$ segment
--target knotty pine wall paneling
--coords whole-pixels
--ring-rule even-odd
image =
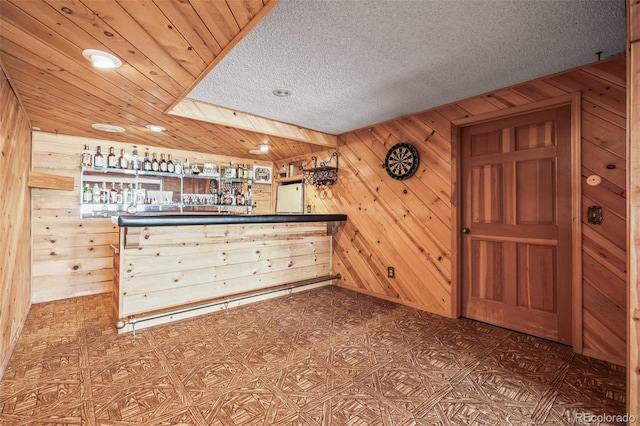
[[[1,139],[0,172],[0,181],[2,185],[0,192],[0,326],[2,332],[0,338],[0,380],[3,376],[5,369],[29,311],[31,302],[30,253],[30,205],[28,181],[30,154],[30,127],[27,117],[7,80],[4,70],[0,66],[0,135]]]
[[[640,265],[640,106],[637,102],[640,98],[640,2],[628,0],[627,5],[627,32],[629,59],[628,64],[628,77],[627,120],[628,126],[627,139],[628,195],[629,199],[627,204],[628,218],[627,230],[629,248],[628,259],[628,312],[627,316],[628,328],[627,373],[627,412],[640,419],[640,356],[638,352],[640,345],[640,279],[639,275]]]
[[[579,92],[581,96],[582,197],[581,202],[583,275],[582,286],[582,347],[575,349],[587,355],[621,364],[625,363],[626,297],[626,198],[625,132],[626,60],[623,56],[557,74],[340,135],[339,154],[339,181],[333,186],[325,189],[305,188],[306,200],[315,213],[346,213],[350,219],[334,237],[334,271],[342,275],[341,286],[446,316],[456,316],[457,299],[453,263],[456,259],[452,242],[459,236],[452,208],[456,198],[454,154],[452,150],[452,121]],[[404,181],[395,181],[388,176],[382,166],[386,153],[391,146],[400,141],[411,142],[420,152],[420,167],[414,176]],[[587,224],[586,211],[589,205],[603,206],[604,220],[601,225]],[[592,174],[602,176],[602,184],[594,188],[586,184],[586,178]],[[395,266],[396,279],[387,278],[387,266]],[[319,157],[330,155],[330,150],[313,154]],[[288,162],[311,159],[292,157]]]
[[[118,244],[118,228],[107,219],[79,219],[81,161],[80,154],[86,143],[92,151],[100,144],[103,154],[113,146],[118,154],[122,148],[130,155],[135,147],[142,156],[148,147],[150,152],[171,154],[174,160],[186,160],[197,163],[212,162],[222,165],[233,163],[273,165],[269,162],[257,162],[245,159],[201,154],[195,152],[142,146],[112,141],[39,132],[33,132],[32,171],[75,178],[75,186],[73,191],[32,188],[32,230],[33,234],[32,251],[33,299],[35,303],[111,291],[113,283],[113,252],[111,246]],[[255,214],[272,214],[271,185],[254,184],[253,189],[256,203]]]

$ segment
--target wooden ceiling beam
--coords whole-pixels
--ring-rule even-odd
[[[168,111],[169,114],[241,129],[272,136],[276,136],[316,145],[328,147],[337,147],[337,136],[324,133],[277,121],[249,114],[191,99],[184,99]]]

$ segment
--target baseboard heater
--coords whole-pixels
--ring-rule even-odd
[[[278,292],[291,291],[298,288],[315,284],[326,281],[331,281],[337,279],[342,279],[341,274],[329,275],[303,280],[292,282],[274,287],[270,287],[266,289],[234,296],[217,299],[213,301],[187,307],[150,315],[142,316],[133,316],[123,321],[116,322],[115,327],[120,330],[131,324],[133,333],[135,336],[135,327],[137,323],[164,318],[170,316],[182,314],[203,309],[210,308],[222,305],[226,308],[229,304]]]

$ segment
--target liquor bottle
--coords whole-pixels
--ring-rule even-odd
[[[172,155],[170,154],[168,154],[167,171],[167,172],[171,173],[175,173],[175,166],[172,160]]]
[[[94,186],[92,189],[92,202],[95,203],[100,203],[100,199],[101,191],[99,187],[97,181],[94,185]]]
[[[130,163],[131,169],[135,170],[139,170],[140,168],[140,158],[139,158],[137,149],[134,149],[133,152]]]
[[[177,174],[181,174],[183,173],[183,169],[182,164],[180,161],[176,161],[174,164],[175,169],[175,173]]]
[[[121,149],[121,152],[119,160],[119,167],[122,169],[128,169],[129,163],[129,161],[125,155],[124,149]]]
[[[114,147],[110,147],[109,153],[107,157],[107,167],[111,168],[115,168],[116,158],[115,154],[114,153]]]
[[[123,187],[123,183],[121,182],[117,191],[116,203],[118,204],[122,204],[124,202]]]
[[[152,169],[152,165],[151,161],[149,157],[149,152],[147,151],[146,150],[143,165],[143,170],[147,171],[151,171]]]
[[[156,153],[153,153],[153,159],[151,165],[151,169],[156,172],[159,171],[159,163],[156,156]]]
[[[128,195],[128,204],[136,204],[135,193],[134,188],[133,190],[132,184],[129,184],[127,191]]]
[[[106,204],[107,202],[108,204],[109,196],[109,192],[106,187],[106,183],[104,181],[102,184],[102,187],[100,191],[100,203]]]
[[[87,182],[84,187],[82,197],[83,203],[91,203],[93,195],[92,194],[92,190],[89,185]]]
[[[85,144],[82,152],[81,161],[81,165],[83,166],[90,167],[92,164],[92,154],[87,144]]]
[[[124,205],[128,205],[132,203],[131,202],[129,191],[128,188],[124,188],[123,191],[122,195],[123,199],[122,202]]]
[[[168,165],[165,159],[165,155],[163,154],[161,154],[161,159],[159,165],[159,170],[162,172],[167,172],[168,170]]]
[[[186,174],[191,174],[191,168],[189,160],[188,161],[188,157],[184,162],[182,166],[183,173]]]
[[[236,173],[236,177],[241,178],[242,178],[244,173],[243,168],[241,164],[238,164],[237,166]]]
[[[117,202],[117,191],[115,187],[115,182],[112,182],[111,184],[111,188],[109,194],[109,198],[108,202],[112,204],[116,204]]]
[[[104,158],[101,152],[101,147],[97,146],[93,161],[94,167],[98,167],[101,168],[105,166],[104,159]]]

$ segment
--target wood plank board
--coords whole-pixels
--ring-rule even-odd
[[[0,140],[0,180],[2,187],[0,194],[0,359],[0,380],[2,378],[12,353],[15,347],[31,306],[30,224],[31,216],[29,199],[28,176],[30,156],[30,124],[18,98],[9,83],[3,67],[0,67]]]
[[[72,177],[39,172],[32,172],[29,173],[28,187],[32,188],[55,189],[69,191],[73,191],[75,187],[74,180]]]
[[[627,116],[627,192],[628,196],[626,229],[628,250],[627,255],[628,278],[626,323],[628,327],[626,352],[627,390],[627,412],[640,419],[640,321],[638,313],[640,309],[640,143],[640,111],[638,103],[640,96],[640,2],[627,0],[627,50],[629,54],[627,61],[627,81],[628,87],[626,108]]]

